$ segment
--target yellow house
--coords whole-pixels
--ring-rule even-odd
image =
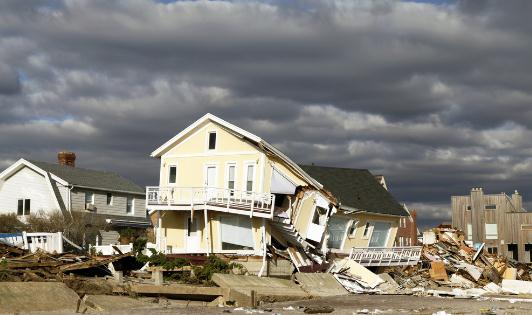
[[[383,176],[373,176],[368,170],[330,167],[301,165],[300,167],[323,184],[325,188],[334,194],[339,204],[339,211],[334,214],[328,222],[328,238],[327,245],[333,254],[344,256],[352,253],[352,249],[358,249],[360,253],[367,254],[373,250],[393,247],[397,231],[401,217],[407,217],[408,213],[393,197],[388,191]]]
[[[146,205],[156,228],[156,244],[159,251],[169,254],[215,254],[261,256],[264,262],[269,245],[286,252],[298,266],[312,264],[311,258],[326,254],[323,244],[328,217],[335,211],[335,199],[314,179],[289,158],[263,139],[211,114],[206,114],[155,150],[150,156],[160,159],[160,175],[159,186],[146,187]],[[307,256],[311,251],[314,255]]]

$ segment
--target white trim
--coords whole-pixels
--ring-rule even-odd
[[[163,153],[166,150],[190,132],[206,121],[210,120],[239,134],[256,142],[260,142],[261,138],[238,127],[224,120],[213,115],[214,114],[207,113],[168,141],[151,153],[151,157],[160,157]]]
[[[213,152],[217,151],[218,137],[218,133],[216,129],[211,129],[206,132],[206,140],[205,151],[208,152]],[[214,149],[210,149],[209,147],[210,135],[211,134],[214,133],[215,135],[215,142]]]
[[[17,172],[24,166],[28,167],[33,170],[42,175],[42,176],[46,176],[46,171],[38,167],[32,163],[22,158],[16,162],[12,165],[0,173],[0,179],[3,180]],[[58,182],[64,186],[68,186],[70,184],[58,176],[57,176],[52,173],[50,173],[53,180]]]
[[[237,162],[235,161],[229,161],[225,163],[224,185],[225,190],[226,189],[230,189],[228,185],[229,181],[229,168],[230,166],[234,166],[235,169],[234,174],[234,188],[232,189],[236,190],[238,186],[237,181],[237,169],[238,171]]]
[[[264,182],[265,164],[265,154],[261,152],[260,157],[259,166],[260,170],[259,177],[259,192],[264,192]]]
[[[303,170],[287,156],[270,144],[259,137],[228,122],[209,113],[206,114],[190,125],[185,129],[169,140],[150,154],[151,157],[161,157],[178,141],[184,137],[190,132],[205,122],[209,120],[218,124],[232,132],[249,139],[254,142],[263,150],[267,150],[278,157],[290,167],[292,168],[295,173],[303,178],[309,183],[320,189],[324,187],[320,183]]]
[[[135,203],[136,199],[135,197],[127,196],[126,197],[126,215],[132,215],[132,217],[135,213]],[[129,199],[131,199],[132,202],[131,207],[131,212],[128,212],[127,209],[128,208],[127,201]]]
[[[256,178],[257,166],[255,161],[248,160],[243,162],[244,167],[243,168],[243,174],[242,191],[248,191],[247,188],[247,178],[248,166],[253,166],[252,184],[252,188],[251,191],[255,191],[256,185]]]
[[[210,167],[214,167],[215,169],[215,177],[214,181],[215,183],[213,187],[217,187],[218,181],[218,162],[205,162],[203,168],[203,179],[204,179],[202,187],[207,187],[207,183],[208,179],[207,169]]]
[[[370,247],[369,244],[371,241],[372,236],[374,231],[374,223],[377,222],[381,222],[390,224],[390,226],[388,229],[387,236],[386,234],[386,239],[384,247],[388,247],[388,245],[392,228],[392,222],[384,220],[367,220],[366,222],[368,223],[369,221],[371,229],[370,230],[370,234],[368,238],[368,247]]]
[[[177,186],[178,182],[178,162],[176,161],[171,163],[170,162],[167,166],[166,177],[166,184],[169,186]],[[174,183],[170,183],[170,170],[174,166],[176,170],[175,175],[175,181]]]
[[[214,157],[219,156],[224,156],[245,155],[255,155],[260,154],[260,151],[243,151],[221,152],[215,152],[215,150],[209,150],[208,152],[198,153],[184,154],[164,155],[164,158],[180,158],[201,157],[206,157],[210,156]]]

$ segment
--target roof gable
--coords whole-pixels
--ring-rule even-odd
[[[329,190],[336,197],[343,207],[358,209],[364,211],[381,214],[403,216],[409,216],[405,210],[394,198],[375,178],[368,170],[317,166],[299,165],[304,170],[323,184],[325,189]]]
[[[139,194],[145,194],[144,189],[133,182],[113,172],[100,171],[62,165],[38,161],[21,159],[15,163],[0,174],[0,179],[6,179],[24,167],[28,167],[40,174],[46,177],[49,172],[53,180],[65,186],[70,185],[80,187],[119,192]]]
[[[296,174],[301,177],[310,184],[314,185],[316,188],[321,189],[322,185],[315,179],[309,175],[287,156],[279,150],[269,143],[257,136],[210,113],[203,116],[151,153],[151,157],[160,157],[167,152],[183,139],[189,136],[198,128],[204,125],[206,122],[211,121],[218,124],[230,132],[237,136],[245,138],[251,142],[254,143],[262,150],[277,157],[287,165]]]
[[[201,126],[205,123],[209,121],[214,122],[239,135],[247,138],[251,140],[256,143],[261,142],[261,138],[234,125],[220,118],[209,113],[207,113],[175,136],[166,142],[161,146],[151,153],[151,157],[160,157],[171,148],[175,145],[181,140],[189,135],[197,128]]]

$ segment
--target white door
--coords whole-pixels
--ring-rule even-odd
[[[211,200],[210,199],[215,197],[216,193],[215,186],[216,188],[216,167],[214,166],[208,166],[206,170],[205,186],[207,189],[207,200]]]
[[[193,220],[192,221],[190,217],[187,218],[186,237],[186,247],[188,253],[195,252],[199,252],[200,248],[200,244],[201,238],[200,239],[199,219],[197,215],[195,215]]]

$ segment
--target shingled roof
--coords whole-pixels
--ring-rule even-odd
[[[357,169],[304,165],[299,165],[303,170],[318,181],[337,198],[343,207],[355,209],[373,213],[402,216],[409,216],[405,210],[394,198],[389,192],[378,183],[373,174],[365,169]]]
[[[60,178],[74,186],[119,192],[123,192],[143,194],[145,193],[144,189],[133,182],[113,172],[93,170],[39,161],[29,160],[29,162],[45,171],[50,173]]]

